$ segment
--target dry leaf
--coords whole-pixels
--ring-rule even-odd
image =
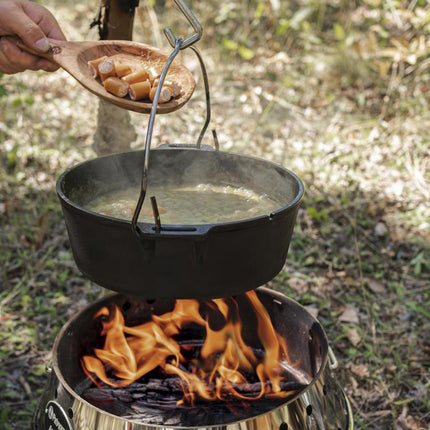
[[[368,365],[364,364],[359,364],[361,365],[353,365],[350,367],[352,372],[357,376],[361,378],[365,378],[369,377],[369,370]]]
[[[307,292],[309,288],[308,286],[308,282],[306,280],[298,278],[290,278],[288,281],[289,286],[299,293],[299,294],[303,294]]]
[[[375,279],[369,278],[365,278],[365,281],[367,285],[372,292],[376,294],[379,293],[384,293],[386,290],[385,285],[380,281]]]
[[[377,68],[380,75],[384,76],[388,74],[390,70],[392,63],[391,61],[374,60],[374,63]]]
[[[347,305],[345,309],[339,318],[339,322],[345,322],[358,324],[359,323],[359,319],[358,314],[355,308],[351,305]]]
[[[406,417],[399,417],[399,423],[402,429],[407,430],[428,430],[428,427],[425,427],[424,423],[419,419],[413,416],[409,415],[405,418]]]
[[[5,313],[1,313],[0,311],[0,321],[6,321],[14,318],[15,317],[15,313],[11,312]]]
[[[50,217],[48,213],[45,213],[40,216],[38,220],[38,224],[39,228],[35,236],[36,242],[39,248],[42,244],[47,232],[50,225]]]
[[[346,336],[353,346],[358,346],[361,342],[361,336],[357,330],[358,329],[353,328],[349,328],[346,332]]]
[[[359,385],[356,379],[351,375],[349,377],[349,381],[352,386],[352,390],[355,391],[358,389]]]
[[[343,282],[345,284],[343,285],[349,286],[353,286],[357,284],[357,280],[354,278],[348,276],[348,277],[345,278]]]

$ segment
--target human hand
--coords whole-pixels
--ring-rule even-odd
[[[0,73],[12,74],[28,70],[43,70],[51,72],[58,69],[57,65],[44,58],[24,52],[13,43],[5,39],[2,39],[1,36],[15,35],[21,38],[26,45],[41,53],[49,51],[49,44],[47,37],[59,40],[65,40],[65,37],[55,18],[47,9],[40,5],[26,0],[0,0]]]

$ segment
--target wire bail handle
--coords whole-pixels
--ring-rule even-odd
[[[181,50],[189,47],[201,39],[203,32],[202,26],[195,16],[185,3],[181,0],[175,0],[176,4],[181,11],[189,22],[195,31],[195,33],[184,40],[181,40],[181,45],[179,49]],[[174,49],[175,47],[177,38],[170,27],[164,28],[164,32],[169,42]]]
[[[159,83],[156,90],[149,118],[144,151],[144,162],[142,176],[141,189],[139,197],[133,216],[131,223],[132,230],[139,238],[140,234],[140,229],[137,224],[137,221],[145,199],[148,183],[149,156],[152,138],[155,117],[161,90],[169,69],[172,63],[179,51],[189,47],[201,39],[203,32],[202,26],[183,0],[175,0],[175,3],[184,15],[195,31],[196,32],[184,40],[180,37],[176,37],[172,29],[168,27],[164,29],[164,33],[169,42],[174,49],[167,60],[163,68],[159,79]],[[156,231],[161,231],[161,225],[159,217],[155,217]],[[156,208],[156,202],[154,199],[152,203]],[[204,66],[201,67],[205,74]],[[198,51],[194,50],[198,56]]]

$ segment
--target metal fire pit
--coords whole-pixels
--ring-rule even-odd
[[[70,430],[167,430],[180,429],[215,430],[353,430],[352,414],[347,398],[331,374],[335,364],[330,354],[326,336],[320,324],[302,307],[296,302],[278,293],[265,288],[258,288],[257,294],[270,316],[276,332],[286,340],[292,362],[300,362],[299,371],[309,375],[309,383],[287,399],[259,406],[259,399],[252,402],[251,408],[228,414],[217,414],[217,408],[208,403],[196,421],[196,406],[182,407],[179,414],[166,413],[162,410],[149,414],[123,417],[116,414],[121,408],[112,400],[98,408],[81,398],[80,391],[87,378],[81,367],[80,357],[89,344],[94,344],[94,337],[98,331],[93,316],[102,306],[116,304],[122,311],[126,319],[133,321],[139,315],[163,312],[173,308],[174,300],[148,301],[144,299],[114,295],[103,299],[87,307],[67,323],[57,337],[53,350],[53,363],[49,383],[44,393],[35,416],[34,430],[51,430],[55,429]],[[242,320],[244,338],[252,339],[256,332],[250,321]],[[245,296],[236,296],[236,300],[240,306]]]

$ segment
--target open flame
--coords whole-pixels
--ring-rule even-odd
[[[275,331],[268,313],[253,290],[246,294],[255,316],[260,353],[256,354],[256,349],[246,344],[242,334],[242,322],[239,315],[239,305],[233,298],[223,299],[215,299],[202,303],[196,300],[177,300],[173,310],[162,315],[152,315],[152,320],[133,327],[126,326],[122,312],[116,307],[111,311],[106,307],[101,308],[93,317],[102,317],[103,328],[100,334],[105,337],[103,349],[94,348],[93,355],[86,355],[81,358],[82,366],[85,372],[97,386],[103,383],[116,387],[126,387],[156,369],[179,378],[185,396],[177,403],[193,405],[197,397],[210,401],[220,400],[228,401],[234,398],[244,400],[256,400],[262,398],[284,398],[295,392],[284,388],[283,383],[288,376],[284,369],[294,369],[289,356],[285,340]],[[198,346],[178,340],[186,329],[198,326],[206,335]],[[257,382],[257,391],[248,389],[253,381]]]

